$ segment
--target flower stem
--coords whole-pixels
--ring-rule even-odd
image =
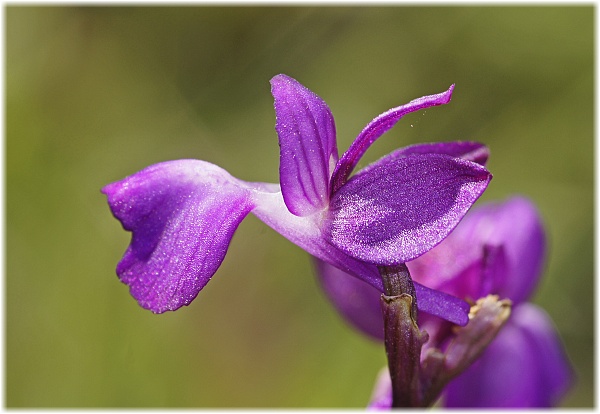
[[[379,271],[382,277],[386,294],[382,295],[381,302],[384,321],[385,346],[392,385],[392,406],[396,408],[401,407],[421,407],[421,375],[420,357],[422,345],[426,342],[428,337],[427,333],[419,330],[416,321],[417,313],[415,289],[407,267],[402,264],[394,267],[379,267]]]
[[[408,269],[406,265],[404,263],[394,266],[378,266],[378,269],[383,281],[386,296],[397,296],[404,293],[416,298],[414,285]]]

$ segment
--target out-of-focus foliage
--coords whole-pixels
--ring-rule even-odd
[[[336,119],[340,150],[344,151],[363,126],[382,111],[417,97],[446,90],[451,83],[457,84],[452,104],[409,115],[370,150],[365,159],[371,161],[397,147],[416,142],[465,139],[482,141],[491,147],[490,169],[495,176],[482,200],[500,199],[516,192],[536,201],[548,227],[550,250],[545,278],[534,300],[549,312],[560,331],[579,380],[563,404],[569,407],[593,406],[593,162],[593,65],[594,7],[383,7],[379,8],[207,7],[58,7],[9,6],[5,8],[6,38],[6,405],[14,407],[365,407],[378,371],[386,363],[383,348],[351,330],[328,305],[315,282],[308,256],[252,217],[242,223],[219,272],[189,308],[158,316],[139,308],[113,271],[130,238],[111,215],[99,188],[151,164],[170,159],[197,158],[216,163],[243,180],[278,181],[278,149],[268,80],[275,74],[286,72],[327,100]]]

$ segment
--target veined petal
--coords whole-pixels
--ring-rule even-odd
[[[465,408],[469,407],[490,408],[542,408],[551,407],[558,403],[571,385],[573,374],[555,329],[547,315],[539,308],[534,305],[524,303],[515,308],[508,322],[476,362],[447,386],[445,394],[445,403],[446,407]]]
[[[491,178],[491,174],[479,164],[441,154],[431,153],[381,160],[364,173],[359,172],[335,193],[330,203],[330,213],[324,225],[324,232],[334,245],[349,255],[363,261],[384,265],[392,265],[409,261],[421,255],[442,241],[458,223],[485,189]]]
[[[240,223],[253,207],[249,189],[222,169],[210,163],[194,160],[182,160],[161,163],[149,167],[120,181],[108,185],[101,191],[108,196],[108,202],[113,214],[132,235],[131,243],[117,267],[117,273],[122,282],[130,286],[130,292],[142,307],[158,313],[176,309],[191,302],[210,279],[222,262],[234,232]]]
[[[337,248],[323,235],[322,228],[325,212],[305,217],[299,217],[292,214],[287,210],[280,192],[275,192],[275,187],[267,189],[271,192],[263,191],[252,192],[253,202],[257,207],[251,212],[269,226],[316,258],[326,263],[319,265],[324,267],[331,266],[338,269],[333,271],[335,276],[340,276],[340,272],[349,279],[357,278],[366,283],[363,287],[379,292],[383,292],[383,284],[377,266],[372,264],[361,261],[349,256]],[[422,310],[462,326],[468,322],[469,305],[460,299],[444,293],[433,290],[419,284],[415,284],[418,308]],[[377,300],[377,309],[381,315],[379,302]],[[340,282],[345,285],[346,280]],[[338,281],[342,278],[336,277]]]
[[[450,101],[454,87],[454,83],[448,90],[442,93],[433,95],[425,96],[411,101],[407,104],[391,109],[377,117],[366,126],[357,137],[346,152],[342,156],[336,166],[332,178],[331,189],[332,193],[336,191],[345,183],[354,168],[360,159],[371,145],[381,136],[390,129],[406,114],[431,107],[446,104]]]
[[[277,75],[271,81],[276,117],[276,130],[279,137],[280,151],[280,182],[284,199],[289,211],[298,216],[307,216],[326,207],[329,200],[329,182],[332,170],[338,158],[336,143],[334,119],[326,103],[318,96],[295,80],[285,75]]]

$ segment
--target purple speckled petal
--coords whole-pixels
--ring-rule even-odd
[[[120,220],[125,230],[132,232],[131,243],[117,267],[117,272],[122,282],[130,286],[130,292],[142,307],[158,313],[176,309],[191,302],[220,266],[234,232],[240,223],[253,207],[247,187],[220,168],[207,162],[192,160],[183,160],[156,164],[122,180],[105,186],[102,191],[107,195],[109,205],[115,217]]]
[[[412,260],[441,242],[459,222],[471,206],[483,192],[491,179],[491,174],[479,164],[441,154],[428,153],[378,161],[364,173],[359,172],[333,195],[330,205],[330,214],[325,222],[324,231],[334,245],[349,255],[363,261],[386,265],[392,265]]]
[[[442,93],[419,98],[411,101],[407,104],[391,109],[372,120],[361,132],[349,148],[342,156],[336,166],[332,178],[332,193],[338,190],[346,181],[354,168],[360,159],[371,145],[381,136],[390,129],[404,116],[409,113],[435,106],[446,104],[450,101],[454,87],[454,83],[448,90]]]
[[[289,211],[298,216],[309,215],[326,207],[329,200],[329,183],[331,172],[338,158],[336,142],[334,119],[326,103],[318,96],[295,80],[285,75],[278,75],[271,79],[272,92],[276,114],[276,130],[279,136],[280,152],[280,183],[284,199]]]
[[[542,310],[534,305],[524,303],[516,307],[506,325],[477,361],[448,385],[445,394],[445,405],[449,407],[510,408],[542,408],[555,406],[564,395],[572,382],[572,373],[556,331],[548,317]]]

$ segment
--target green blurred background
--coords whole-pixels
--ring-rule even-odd
[[[6,377],[6,405],[19,407],[365,407],[377,373],[386,362],[382,346],[354,332],[329,306],[316,284],[308,256],[252,216],[243,222],[218,273],[190,307],[159,316],[139,308],[115,275],[115,267],[130,239],[111,215],[99,188],[156,162],[184,158],[209,160],[245,180],[278,182],[278,149],[269,79],[280,72],[291,75],[326,99],[335,117],[340,151],[344,151],[364,125],[379,113],[417,97],[445,90],[452,82],[457,84],[451,105],[410,115],[369,150],[362,166],[400,146],[423,141],[480,140],[491,148],[489,167],[495,176],[482,200],[501,199],[518,192],[535,200],[548,227],[550,251],[546,274],[533,301],[544,307],[556,322],[579,380],[563,403],[564,407],[591,407],[594,403],[594,232],[593,228],[594,114],[594,8],[590,6],[563,7],[251,7],[5,7],[6,36]]]

